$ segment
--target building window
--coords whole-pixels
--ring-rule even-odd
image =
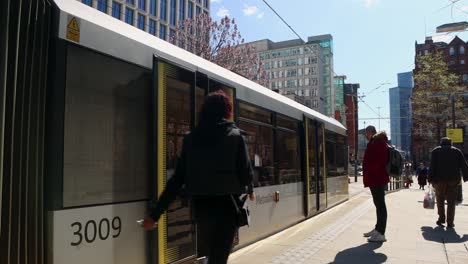
[[[160,19],[164,21],[166,21],[167,17],[167,0],[160,0]]]
[[[454,60],[450,60],[450,65],[455,65],[455,61]]]
[[[454,47],[450,47],[449,50],[449,55],[451,55],[451,56],[455,54],[455,50]]]
[[[198,6],[196,6],[196,15],[199,15],[201,12],[201,8]]]
[[[170,24],[173,26],[177,25],[176,24],[176,0],[170,0]]]
[[[465,60],[461,59],[463,60],[460,60],[460,64],[463,64],[461,65],[465,64]]]
[[[82,0],[82,3],[88,5],[88,6],[92,6],[92,0]]]
[[[155,21],[151,19],[149,19],[149,33],[153,35],[156,35],[156,21]]]
[[[134,3],[134,0],[126,0],[126,3],[133,5],[134,5],[135,1]]]
[[[97,5],[97,9],[102,12],[107,13],[107,0],[98,0]]]
[[[142,10],[146,11],[146,0],[138,0],[138,8]]]
[[[166,26],[161,24],[159,28],[159,38],[164,39],[162,40],[166,40]]]
[[[180,0],[179,3],[179,23],[182,23],[185,19],[185,0]]]
[[[172,38],[173,38],[175,34],[175,30],[171,29],[170,30],[169,35],[169,39],[172,40]]]
[[[125,22],[131,25],[133,25],[134,17],[134,10],[133,10],[130,8],[126,7],[125,20]]]
[[[201,2],[201,0],[197,0],[196,2],[200,4]]]
[[[141,14],[138,14],[138,16],[137,27],[142,30],[145,30],[145,16]]]
[[[157,15],[156,12],[156,0],[150,0],[149,5],[149,13],[151,16],[155,16]]]
[[[461,54],[465,54],[465,50],[464,46],[460,46],[459,49],[459,53]]]
[[[468,74],[463,74],[462,77],[463,82],[468,82]]]
[[[112,3],[112,15],[113,17],[119,19],[120,21],[121,17],[121,4],[118,3],[114,1]]]
[[[204,0],[203,6],[206,8],[210,7],[209,6],[209,1],[208,0]]]
[[[193,2],[188,2],[188,18],[192,19],[193,17]]]

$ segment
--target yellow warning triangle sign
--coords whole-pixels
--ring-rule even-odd
[[[73,17],[69,23],[67,27],[67,28],[72,30],[79,31],[79,26],[77,21],[75,17]]]

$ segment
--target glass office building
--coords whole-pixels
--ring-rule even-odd
[[[126,0],[76,0],[82,3],[97,9],[117,19],[118,19],[158,37],[165,40],[169,40],[169,33],[174,31],[177,25],[186,18],[192,18],[197,15],[193,12],[203,12],[209,15],[210,11],[210,6],[211,0]]]
[[[398,87],[391,88],[389,91],[390,109],[390,120],[391,138],[392,144],[396,146],[398,149],[403,150],[406,154],[406,158],[410,159],[411,145],[411,132],[412,122],[411,118],[412,114],[411,109],[411,100],[413,85],[414,87],[412,72],[398,73]]]

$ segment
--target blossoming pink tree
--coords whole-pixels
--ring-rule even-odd
[[[222,18],[220,22],[213,21],[209,15],[202,13],[192,19],[188,18],[182,22],[171,37],[170,42],[199,56],[260,84],[265,85],[268,83],[265,72],[253,46],[248,44],[244,44],[244,40],[241,35],[235,22],[235,18],[231,19],[227,17]]]

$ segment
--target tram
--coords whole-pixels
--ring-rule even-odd
[[[204,96],[208,93],[221,89],[231,96],[234,107],[234,120],[240,128],[246,131],[249,153],[254,169],[254,183],[257,199],[249,204],[252,217],[251,227],[241,227],[236,242],[236,248],[250,244],[324,211],[348,199],[347,144],[346,128],[338,122],[279,94],[125,23],[76,1],[54,0],[48,31],[50,35],[47,52],[47,84],[45,90],[45,100],[39,102],[44,108],[44,141],[43,172],[37,195],[44,197],[43,203],[22,210],[35,210],[39,224],[36,244],[36,256],[51,264],[74,263],[122,264],[127,263],[192,263],[196,256],[196,229],[192,221],[189,201],[179,196],[160,220],[158,230],[146,233],[137,223],[147,212],[163,189],[168,178],[173,175],[177,156],[180,152],[183,136],[195,126]],[[11,263],[12,254],[21,257],[22,248],[12,247],[11,240],[3,263]],[[2,228],[16,226],[4,206],[2,212]],[[33,242],[9,230],[9,234],[26,245]],[[3,205],[8,194],[4,192]],[[18,230],[28,230],[19,225]]]

